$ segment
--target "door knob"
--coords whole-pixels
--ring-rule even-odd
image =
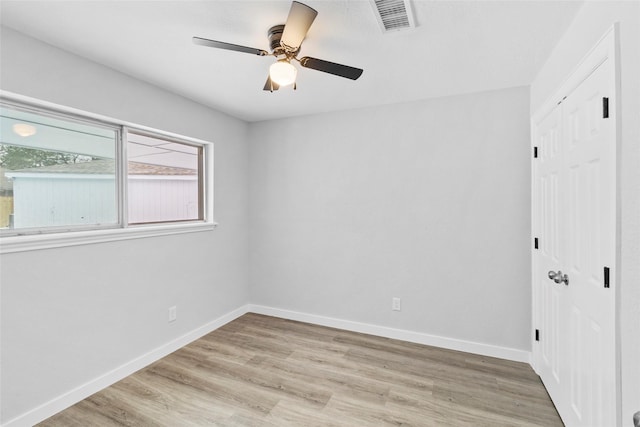
[[[563,273],[559,270],[557,273],[552,270],[548,272],[548,278],[558,284],[563,283],[568,286],[569,284],[569,278],[567,274],[561,274]]]

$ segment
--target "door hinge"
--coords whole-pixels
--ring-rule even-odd
[[[538,148],[539,147],[535,146],[533,148],[533,156],[534,158],[538,158]]]
[[[540,341],[540,336],[539,329],[535,329],[535,341]]]
[[[534,238],[534,249],[539,249],[539,240],[536,236],[536,238]]]
[[[609,118],[609,98],[607,97],[603,97],[603,118]]]
[[[604,266],[604,287],[606,288],[610,288],[610,271],[609,267]]]

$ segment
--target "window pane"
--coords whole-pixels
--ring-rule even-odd
[[[155,136],[144,135],[131,132],[127,136],[128,178],[128,214],[129,224],[192,220],[203,220],[201,190],[201,169],[202,147],[195,146]]]
[[[115,161],[115,148],[118,135],[116,130],[15,109],[3,105],[0,109],[1,126],[0,141],[0,228],[12,230],[54,227],[118,224],[117,208]]]

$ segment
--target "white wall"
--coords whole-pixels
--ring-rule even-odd
[[[152,86],[3,28],[1,56],[1,89],[167,131],[215,142],[215,218],[220,225],[215,231],[1,255],[1,272],[2,423],[14,418],[189,332],[247,303],[248,265],[248,161],[247,124]],[[168,324],[168,306],[178,306],[178,321]]]
[[[530,350],[530,191],[529,104],[528,88],[518,88],[253,124],[250,128],[250,290],[252,303],[266,306],[527,351]],[[390,311],[393,296],[402,297],[402,312]]]
[[[620,177],[621,235],[619,275],[619,307],[621,331],[622,426],[632,426],[632,414],[640,409],[640,3],[636,1],[619,2],[611,1],[587,1],[583,6],[541,70],[531,86],[531,110],[535,112],[561,84],[579,62],[613,24],[618,22],[620,26],[621,89],[620,104],[621,126]]]

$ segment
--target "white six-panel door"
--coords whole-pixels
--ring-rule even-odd
[[[567,426],[616,426],[616,335],[615,322],[616,268],[616,163],[616,148],[614,31],[604,38],[569,81],[570,85],[558,97],[558,104],[533,119],[533,140],[537,156],[533,161],[533,230],[539,246],[534,250],[533,267],[534,326],[538,331],[538,340],[533,343],[534,365]]]
[[[536,127],[537,138],[534,183],[535,199],[533,217],[538,220],[537,246],[534,267],[534,301],[538,303],[536,313],[539,318],[534,324],[537,328],[534,346],[538,357],[537,369],[551,396],[560,396],[563,377],[560,370],[561,358],[560,338],[563,334],[560,329],[566,322],[565,302],[566,292],[561,284],[556,283],[548,278],[547,271],[558,271],[562,269],[560,231],[563,208],[560,204],[563,200],[560,196],[561,174],[563,163],[560,149],[561,137],[561,116],[559,107],[551,111]]]

